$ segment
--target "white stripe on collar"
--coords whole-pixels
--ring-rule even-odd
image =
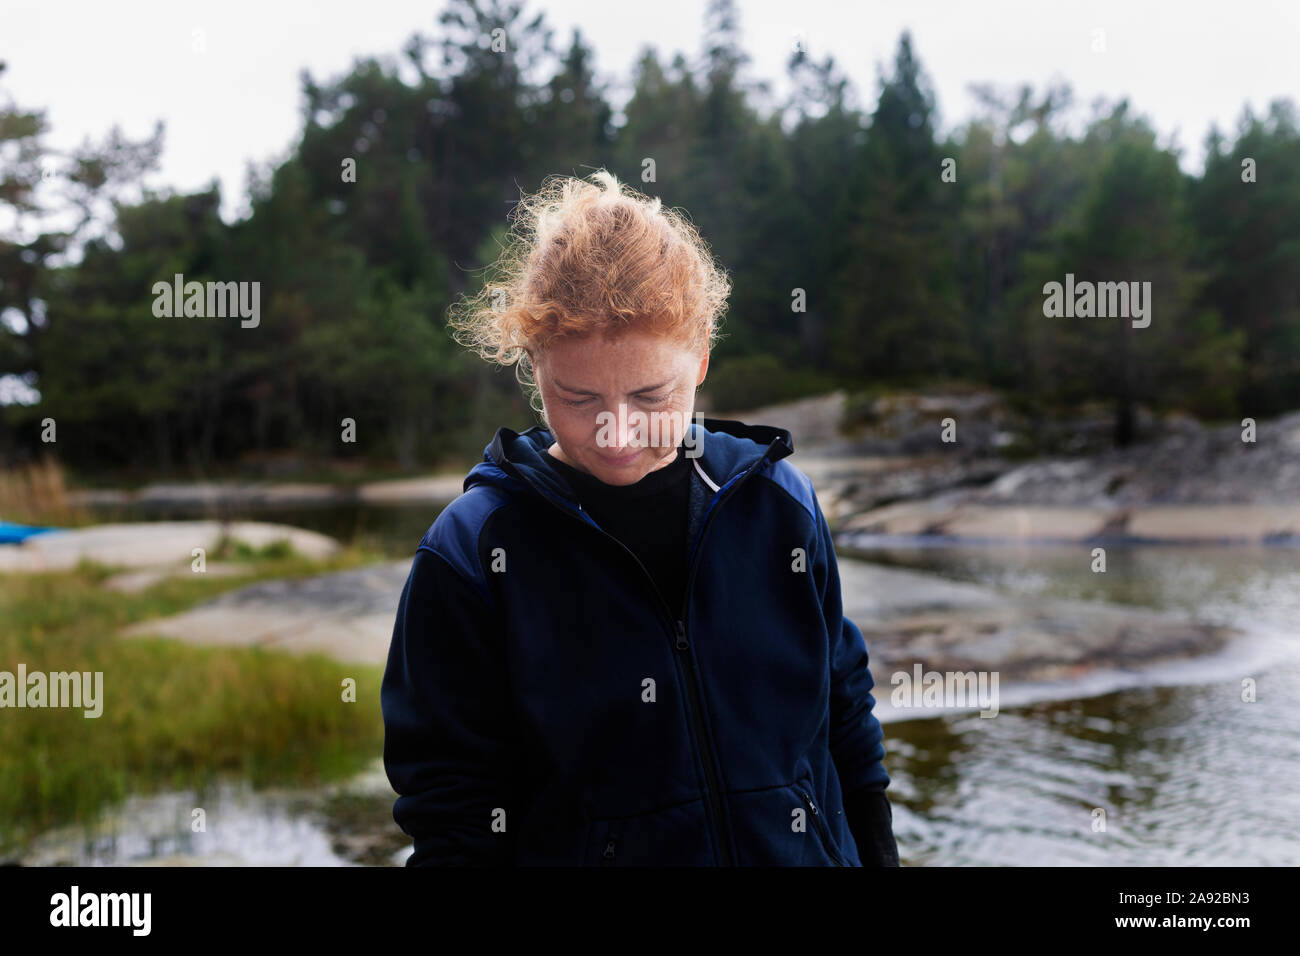
[[[704,481],[715,493],[719,490],[719,486],[704,472],[700,464],[699,456],[694,459],[694,468]]]

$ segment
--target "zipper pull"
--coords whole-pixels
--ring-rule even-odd
[[[685,650],[689,647],[686,637],[685,622],[680,620],[675,622],[676,632],[676,648],[679,650]]]
[[[615,856],[616,838],[610,837],[607,841],[606,846],[603,852],[603,863],[608,864],[613,863]]]

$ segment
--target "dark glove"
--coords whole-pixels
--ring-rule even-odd
[[[897,844],[892,829],[892,807],[883,790],[863,789],[844,795],[843,801],[849,826],[859,851],[863,867],[900,866]]]

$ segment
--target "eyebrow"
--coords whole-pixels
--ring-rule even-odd
[[[671,380],[635,390],[630,394],[640,394],[661,389],[668,385],[672,384]],[[599,395],[599,393],[572,387],[556,381],[555,384],[559,387],[565,390],[576,394],[591,395]]]

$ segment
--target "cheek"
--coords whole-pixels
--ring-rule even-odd
[[[595,411],[587,408],[573,408],[561,403],[549,412],[552,434],[562,443],[574,448],[593,444],[599,427]]]
[[[682,429],[689,424],[691,414],[693,410],[693,393],[688,392],[670,402],[668,410],[677,428]]]
[[[678,444],[683,436],[688,425],[691,407],[689,402],[679,400],[646,410],[649,420],[658,427],[651,433],[658,446],[669,446]]]

